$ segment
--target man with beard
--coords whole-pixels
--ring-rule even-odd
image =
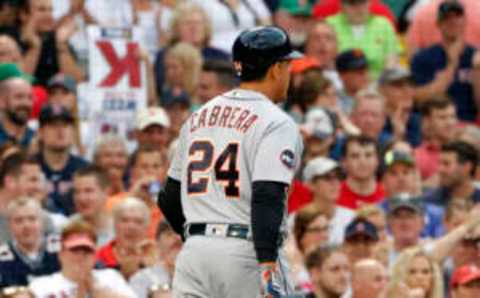
[[[74,207],[72,195],[72,186],[73,174],[79,169],[87,166],[87,162],[81,158],[70,153],[70,150],[73,143],[73,127],[74,119],[70,112],[63,107],[56,105],[47,105],[42,108],[39,118],[39,139],[42,145],[37,158],[48,181],[50,191],[48,197],[46,206],[50,211],[60,213],[66,215],[71,215],[74,211]]]
[[[452,200],[470,200],[476,203],[480,202],[480,190],[475,187],[474,183],[476,168],[479,158],[475,147],[463,141],[453,141],[442,146],[439,161],[439,169],[440,187],[425,196],[425,201],[444,207]]]
[[[0,64],[0,109],[3,110],[4,114],[0,121],[0,146],[8,142],[14,143],[26,148],[29,146],[34,135],[34,131],[27,126],[32,107],[32,85],[27,81],[22,73],[15,64]]]

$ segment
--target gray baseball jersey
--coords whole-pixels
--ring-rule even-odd
[[[298,127],[290,117],[261,93],[242,89],[234,89],[210,101],[197,111],[191,115],[181,130],[177,149],[168,176],[181,182],[181,194],[183,211],[186,218],[186,223],[234,223],[250,225],[252,181],[270,181],[290,183],[299,164],[303,147],[302,139]]]

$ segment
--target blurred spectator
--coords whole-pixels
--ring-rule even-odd
[[[168,148],[169,134],[169,129],[171,124],[169,116],[163,108],[159,107],[151,107],[139,111],[137,114],[135,136],[139,147],[146,146],[152,146],[159,150],[165,150]]]
[[[76,218],[80,218],[91,225],[96,232],[97,244],[98,246],[102,246],[114,238],[112,219],[105,209],[105,205],[107,198],[107,194],[110,184],[107,175],[102,169],[95,166],[88,166],[76,171],[73,178],[73,184],[74,194],[73,194],[75,209],[77,213],[72,217]]]
[[[155,202],[158,194],[164,185],[168,168],[168,163],[165,151],[160,151],[150,146],[143,146],[138,149],[132,154],[130,162],[131,166],[131,180],[129,192],[120,193],[108,198],[105,206],[108,210],[112,210],[120,202],[131,196],[135,197],[143,201],[148,207],[150,211],[150,222],[147,233],[150,239],[154,239],[156,228],[163,216]]]
[[[22,158],[19,162],[20,170],[17,179],[17,185],[19,189],[19,196],[23,196],[35,199],[41,206],[45,205],[48,196],[47,181],[39,163],[36,159],[32,157]],[[45,232],[50,233],[60,233],[64,225],[67,223],[67,219],[64,215],[46,210],[43,210],[45,222],[44,227]]]
[[[382,151],[385,147],[387,142],[390,140],[391,136],[383,131],[386,121],[386,111],[385,100],[383,96],[375,90],[371,89],[363,89],[356,93],[353,109],[350,117],[353,124],[360,129],[361,133],[377,141]]]
[[[437,175],[440,151],[441,146],[453,140],[456,134],[457,118],[455,112],[455,107],[453,103],[447,99],[440,99],[427,101],[422,107],[422,129],[424,133],[424,137],[420,146],[415,149],[415,155],[416,163],[420,171],[423,180],[427,180],[429,187],[438,185]]]
[[[351,265],[353,265],[359,261],[373,257],[374,249],[378,243],[379,239],[376,227],[370,222],[362,218],[356,218],[346,227],[345,234],[345,238],[343,246],[344,251],[348,256]]]
[[[317,22],[308,33],[305,45],[305,55],[316,59],[323,69],[323,74],[333,82],[337,90],[341,90],[342,86],[341,81],[337,72],[335,69],[335,58],[336,58],[338,49],[336,32],[334,30],[332,26],[324,22]]]
[[[459,119],[472,122],[476,121],[478,114],[478,109],[475,96],[480,90],[480,85],[475,82],[475,77],[474,73],[480,66],[480,53],[471,45],[465,42],[463,35],[466,24],[464,12],[464,7],[457,1],[446,0],[439,6],[437,18],[437,24],[442,36],[440,43],[419,51],[413,58],[411,64],[413,77],[417,86],[416,91],[416,99],[420,101],[424,101],[446,93],[453,99]]]
[[[151,244],[147,239],[147,229],[150,219],[150,211],[146,204],[136,198],[130,197],[114,206],[113,215],[115,231],[115,238],[97,251],[97,260],[103,265],[108,268],[112,268],[119,269],[123,275],[127,280],[140,269],[145,265],[144,260],[149,256],[146,252],[146,248],[150,248]]]
[[[438,23],[438,12],[440,4],[444,2],[444,0],[431,0],[423,7],[419,8],[407,33],[407,43],[410,56],[416,52],[417,50],[429,47],[441,41],[442,35],[437,25]],[[480,34],[479,30],[480,26],[480,22],[477,16],[480,12],[480,3],[476,0],[460,0],[459,2],[463,5],[466,17],[465,19],[466,23],[464,35],[465,40],[476,47],[480,47]]]
[[[35,297],[59,297],[63,296],[72,297],[84,297],[88,296],[95,297],[137,297],[132,290],[121,276],[114,270],[108,269],[94,270],[95,260],[96,240],[95,231],[85,222],[79,220],[73,221],[64,228],[61,237],[61,249],[59,253],[59,258],[62,271],[33,280],[30,284],[30,289],[33,293]]]
[[[396,68],[386,69],[381,75],[378,81],[379,89],[385,100],[385,105],[387,117],[386,123],[383,132],[391,135],[394,139],[401,140],[406,140],[413,146],[418,146],[421,141],[421,128],[420,115],[413,111],[414,99],[414,90],[412,78],[410,72],[401,68],[397,67]]]
[[[5,63],[7,64],[0,64],[0,95],[1,103],[0,107],[3,112],[3,116],[0,121],[0,145],[10,142],[22,146],[25,150],[31,143],[35,133],[27,124],[32,110],[32,87],[24,75],[15,64]]]
[[[302,256],[306,256],[317,247],[328,243],[329,239],[329,230],[330,224],[328,215],[320,206],[313,204],[309,204],[298,211],[295,216],[293,231],[297,247]]]
[[[313,108],[305,115],[305,124],[300,128],[303,130],[305,141],[304,161],[307,162],[312,159],[318,157],[328,157],[336,139],[335,132],[336,134],[336,128],[332,114],[323,108]]]
[[[366,205],[357,210],[356,214],[356,218],[361,218],[371,223],[375,226],[379,240],[379,244],[384,243],[388,243],[390,239],[387,233],[387,221],[385,212],[382,208],[377,205]]]
[[[363,50],[367,58],[371,74],[373,78],[377,78],[385,67],[393,67],[397,62],[400,51],[400,45],[396,35],[395,30],[390,22],[386,18],[379,16],[371,15],[369,11],[370,0],[342,0],[341,12],[333,16],[328,17],[326,20],[335,30],[337,35],[339,52],[342,52],[349,49],[358,48]]]
[[[337,14],[340,10],[342,5],[344,5],[345,0],[324,0],[317,3],[314,7],[314,16],[318,19],[322,19],[329,16]],[[370,1],[369,9],[370,13],[374,15],[386,17],[392,24],[394,27],[395,23],[395,16],[389,8],[389,7],[384,4],[383,1],[375,0]]]
[[[439,188],[435,189],[430,193],[425,196],[425,201],[444,207],[452,200],[469,200],[475,203],[480,203],[480,189],[475,188],[474,181],[475,173],[479,159],[478,152],[474,147],[467,143],[460,141],[455,141],[442,145],[439,161],[439,166],[438,170],[440,182]]]
[[[343,84],[343,89],[339,93],[340,104],[343,111],[349,116],[354,106],[354,96],[361,90],[368,87],[369,83],[369,69],[365,55],[361,50],[355,49],[343,52],[336,57],[336,68],[339,74]]]
[[[130,284],[138,296],[138,298],[147,298],[151,295],[165,293],[171,293],[171,285],[175,268],[176,257],[182,245],[182,242],[179,235],[177,235],[166,221],[161,221],[157,228],[156,237],[158,256],[158,260],[154,265],[141,270],[130,278]]]
[[[15,64],[20,68],[22,68],[22,57],[19,46],[15,40],[11,37],[8,35],[0,35],[0,63],[11,63]]]
[[[203,64],[202,71],[200,75],[199,83],[197,93],[199,104],[204,104],[213,98],[230,90],[236,87],[238,82],[236,75],[231,62],[220,60],[206,60]]]
[[[51,274],[61,269],[57,258],[57,254],[60,248],[59,240],[57,236],[49,235],[44,235],[43,216],[43,212],[40,205],[35,199],[27,198],[21,198],[11,201],[6,208],[6,213],[8,218],[9,228],[12,239],[6,243],[0,246],[0,287],[27,285],[30,280],[36,276]]]
[[[341,188],[341,192],[336,204],[352,209],[356,209],[360,207],[364,204],[372,204],[381,202],[384,198],[384,193],[383,186],[377,181],[376,174],[379,164],[379,154],[376,141],[366,136],[361,135],[359,136],[351,136],[346,139],[343,148],[343,156],[342,161],[346,174],[346,178],[342,183]]]
[[[93,159],[95,164],[107,173],[110,186],[108,190],[108,195],[111,196],[125,191],[125,185],[124,176],[126,173],[128,162],[128,154],[126,144],[124,139],[117,135],[110,134],[108,135],[104,135],[96,145]]]
[[[165,81],[160,92],[160,103],[163,105],[168,105],[174,97],[179,95],[184,92],[191,98],[192,104],[199,104],[196,98],[196,93],[198,86],[202,64],[203,63],[202,58],[198,49],[188,43],[180,42],[171,47],[166,50],[164,59],[165,67]]]
[[[372,259],[365,259],[355,263],[352,267],[351,285],[352,291],[351,295],[347,295],[348,298],[380,298],[384,293],[385,288],[388,282],[388,274],[386,269],[379,261]]]
[[[350,277],[350,264],[347,256],[339,249],[334,247],[327,246],[325,247],[319,247],[309,254],[305,262],[313,283],[313,292],[306,296],[308,298],[320,298],[324,297],[339,298],[346,293],[349,285]]]
[[[209,17],[201,5],[189,2],[177,4],[172,16],[170,26],[170,38],[166,47],[158,52],[155,59],[155,79],[157,86],[157,93],[161,94],[165,83],[166,69],[165,52],[171,47],[180,42],[192,45],[200,51],[204,61],[213,60],[229,60],[229,55],[225,52],[209,45],[212,37],[212,25]],[[209,7],[206,9],[210,10],[213,9]],[[213,0],[208,3],[211,4]]]
[[[312,203],[318,206],[325,211],[329,218],[329,243],[338,245],[343,242],[345,229],[347,225],[351,222],[354,217],[354,212],[349,209],[335,205],[340,192],[340,182],[341,176],[339,163],[331,159],[323,157],[318,157],[309,161],[303,171],[303,179],[310,190],[312,194]]]
[[[396,150],[387,151],[384,157],[384,161],[385,171],[383,175],[382,180],[386,197],[392,197],[401,193],[407,193],[415,195],[420,195],[421,189],[419,189],[417,185],[419,177],[413,156],[408,153]]]
[[[70,215],[74,212],[74,208],[72,194],[72,184],[73,174],[79,169],[87,166],[87,162],[77,156],[70,153],[71,148],[73,144],[73,127],[74,119],[70,112],[61,106],[53,105],[47,105],[42,108],[39,118],[39,139],[41,143],[40,150],[37,156],[45,176],[49,182],[49,195],[46,206],[50,211],[60,213],[66,215]]]
[[[270,13],[262,0],[214,0],[210,1],[196,0],[192,0],[192,2],[202,7],[209,16],[212,24],[212,45],[226,52],[230,53],[235,38],[242,31],[260,25],[266,25],[271,23],[271,18]]]
[[[450,298],[469,298],[478,297],[480,294],[480,268],[474,265],[466,265],[457,269],[454,273],[451,280],[451,287]]]
[[[399,256],[393,267],[392,272],[391,280],[388,285],[388,289],[386,293],[386,297],[393,298],[416,297],[435,298],[444,297],[444,292],[442,276],[438,263],[422,250],[418,248],[413,248],[405,251]]]
[[[191,110],[190,97],[185,93],[183,93],[178,96],[174,96],[168,104],[164,105],[164,108],[168,115],[170,120],[170,125],[169,144],[178,137],[180,133],[182,126],[186,121],[191,114]]]
[[[75,24],[72,19],[57,28],[56,29],[52,13],[53,8],[51,0],[26,0],[20,12],[21,27],[18,33],[19,42],[24,53],[24,71],[32,74],[38,79],[41,84],[45,84],[50,77],[59,72],[71,75],[78,81],[82,80],[84,75],[81,69],[77,66],[74,58],[73,51],[69,46],[68,41],[75,31]]]
[[[47,100],[48,104],[61,106],[68,110],[74,117],[74,143],[78,153],[83,156],[85,153],[85,149],[81,142],[81,136],[79,111],[77,93],[77,86],[75,80],[71,76],[65,75],[60,73],[53,76],[47,83],[47,90],[48,96]]]

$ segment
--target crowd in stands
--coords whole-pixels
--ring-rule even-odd
[[[301,166],[293,182],[288,201],[288,225],[290,233],[284,244],[290,266],[289,277],[298,293],[321,298],[480,298],[480,83],[480,0],[1,0],[0,5],[0,296],[10,298],[29,297],[116,297],[170,298],[176,257],[184,242],[171,228],[155,202],[176,149],[176,140],[183,122],[205,102],[239,85],[231,56],[232,42],[242,30],[261,25],[277,25],[286,29],[293,45],[306,56],[291,62],[289,95],[281,107],[297,122],[306,146]],[[125,135],[109,133],[93,139],[88,127],[95,118],[83,113],[81,87],[90,80],[87,26],[142,28],[141,47],[135,57],[146,66],[147,107],[138,110],[131,137],[135,144],[132,150]]]

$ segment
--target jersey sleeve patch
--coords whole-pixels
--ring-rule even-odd
[[[294,170],[296,165],[296,160],[294,152],[288,149],[285,150],[280,153],[280,160],[284,166],[285,166],[290,170]]]

